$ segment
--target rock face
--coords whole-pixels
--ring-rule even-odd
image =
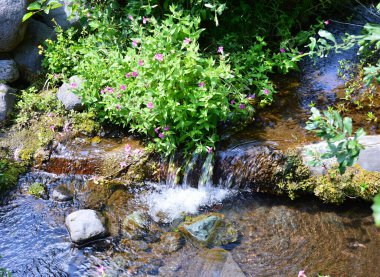
[[[52,196],[53,200],[61,202],[69,201],[73,199],[73,193],[64,185],[60,185],[54,189],[51,196]]]
[[[0,52],[8,52],[12,50],[23,40],[25,31],[26,24],[22,23],[22,19],[25,13],[28,2],[27,0],[20,0],[16,1],[12,0],[1,0],[0,3]]]
[[[247,145],[245,146],[223,151],[217,153],[215,165],[215,172],[214,183],[219,183],[227,187],[245,189],[243,188],[264,189],[270,189],[274,187],[283,173],[286,169],[287,158],[281,151],[262,145]]]
[[[77,76],[73,76],[69,79],[69,83],[64,83],[59,89],[57,95],[58,99],[62,102],[65,107],[66,110],[74,110],[79,111],[83,110],[83,106],[81,102],[81,98],[76,94],[73,92],[82,88],[84,81],[80,78]]]
[[[15,60],[19,67],[22,76],[28,81],[33,81],[33,79],[39,75],[42,68],[41,64],[43,56],[39,54],[38,46],[43,44],[46,39],[54,39],[56,35],[53,29],[41,22],[31,19],[30,18],[26,32],[24,41],[13,51]]]
[[[79,210],[74,212],[67,216],[65,223],[70,235],[72,242],[79,244],[83,243],[90,240],[103,237],[107,235],[107,231],[104,225],[105,221],[103,217],[94,210]]]
[[[373,135],[371,136],[364,136],[359,139],[360,143],[366,147],[360,153],[357,163],[359,165],[364,169],[369,171],[373,171],[380,172],[380,165],[379,161],[380,151],[380,135]],[[301,152],[303,161],[305,165],[308,165],[311,159],[306,153],[308,149],[311,149],[322,153],[326,152],[327,146],[326,142],[323,141],[318,143],[314,144],[307,145],[303,147]],[[313,175],[319,175],[323,174],[325,170],[322,166],[318,167],[309,167]],[[328,169],[329,168],[336,163],[336,159],[332,158],[324,161],[324,163]]]
[[[5,60],[1,60],[0,58],[0,82],[10,83],[16,81],[19,77],[19,73],[16,62],[15,61],[10,59]]]
[[[5,120],[8,114],[12,111],[15,99],[15,96],[16,90],[9,87],[9,86],[2,84],[0,84],[0,122]]]

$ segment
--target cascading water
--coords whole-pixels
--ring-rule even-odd
[[[143,196],[143,200],[149,208],[150,215],[155,219],[169,223],[185,214],[194,214],[198,212],[201,207],[210,206],[220,202],[234,193],[229,190],[213,186],[214,153],[209,153],[203,162],[201,156],[197,154],[193,155],[186,164],[184,171],[183,180],[181,184],[178,182],[181,169],[176,166],[174,155],[170,157],[166,181],[164,185],[160,184],[151,184],[154,190],[147,195]],[[191,186],[191,179],[197,178],[196,169],[198,162],[202,164],[196,188]]]

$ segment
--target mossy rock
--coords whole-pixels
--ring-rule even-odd
[[[6,158],[0,153],[0,196],[6,192],[14,187],[17,183],[18,179],[20,175],[21,174],[25,172],[26,168],[25,166],[19,163],[10,161]]]
[[[28,189],[28,194],[29,194],[37,198],[45,199],[45,200],[49,198],[48,193],[46,186],[40,183],[33,183]]]

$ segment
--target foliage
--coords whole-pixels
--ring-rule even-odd
[[[34,183],[29,187],[28,192],[29,194],[33,196],[38,198],[42,198],[46,192],[46,189],[44,185],[40,183]]]
[[[313,155],[312,166],[321,165],[321,160],[336,157],[339,167],[340,174],[343,174],[348,166],[352,166],[356,162],[363,147],[358,141],[361,136],[365,135],[364,129],[360,128],[356,131],[353,139],[351,136],[353,135],[352,128],[352,119],[347,117],[343,118],[341,116],[337,111],[331,109],[323,111],[323,115],[317,108],[313,107],[311,109],[312,114],[307,123],[306,129],[315,133],[319,137],[327,141],[327,151],[321,155],[309,151],[308,155]]]
[[[45,62],[51,72],[62,72],[68,75],[74,74],[82,76],[86,81],[84,89],[79,92],[87,106],[95,109],[101,119],[130,128],[130,130],[153,137],[157,148],[169,154],[178,146],[184,146],[188,151],[197,147],[199,151],[205,150],[207,146],[212,148],[217,140],[217,126],[219,122],[244,117],[253,111],[245,95],[234,89],[232,85],[233,73],[228,62],[228,57],[221,48],[216,58],[201,55],[197,41],[202,31],[199,27],[200,20],[186,15],[172,7],[172,14],[160,23],[153,17],[149,18],[149,24],[141,24],[141,19],[128,18],[129,41],[127,46],[124,38],[108,29],[98,29],[98,24],[89,24],[97,31],[88,36],[79,37],[77,43],[72,38],[73,32],[68,32],[68,38],[63,34],[58,35],[58,42],[47,45]],[[111,43],[104,37],[121,42],[116,44]],[[65,52],[59,51],[65,48]]]
[[[44,13],[49,14],[50,11],[57,8],[61,7],[63,5],[58,1],[60,0],[34,0],[28,5],[27,9],[29,12],[25,14],[22,20],[24,22],[34,15],[43,11]]]
[[[378,194],[374,199],[374,204],[372,206],[373,214],[375,221],[376,226],[380,227],[380,194]]]
[[[0,195],[4,193],[13,187],[17,183],[19,175],[24,172],[24,167],[18,163],[12,162],[7,159],[1,155],[0,156]]]

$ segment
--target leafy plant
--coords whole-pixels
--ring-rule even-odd
[[[63,5],[58,1],[60,0],[34,0],[28,5],[27,9],[29,12],[25,14],[22,20],[24,22],[34,15],[38,13],[43,12],[47,14],[52,10],[60,7]]]
[[[319,154],[309,150],[308,154],[313,156],[312,165],[320,165],[322,160],[335,157],[339,165],[339,170],[342,175],[348,166],[352,166],[357,160],[360,154],[360,150],[364,148],[359,142],[359,138],[365,135],[365,131],[361,128],[356,131],[353,138],[352,125],[352,119],[346,117],[342,118],[338,112],[332,109],[326,110],[322,113],[314,107],[312,107],[311,112],[312,114],[305,128],[310,131],[314,132],[319,137],[327,141],[327,150],[324,154]]]
[[[372,208],[373,212],[373,214],[376,226],[380,227],[380,194],[378,194],[374,199],[374,203],[371,208]]]

